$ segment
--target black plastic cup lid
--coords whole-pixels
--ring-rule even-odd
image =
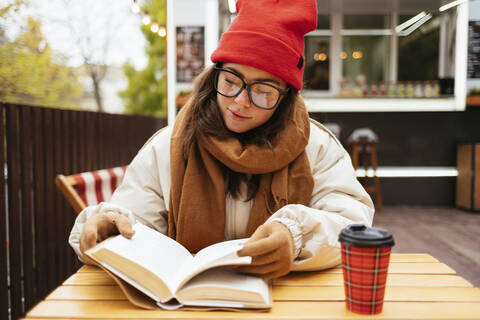
[[[389,231],[381,228],[373,227],[368,227],[362,224],[352,224],[342,229],[338,241],[349,246],[367,248],[379,248],[390,247],[394,245],[394,239],[392,233]]]

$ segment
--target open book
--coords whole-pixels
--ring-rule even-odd
[[[107,239],[85,253],[115,279],[131,302],[139,306],[148,307],[153,303],[164,309],[175,309],[185,306],[194,306],[228,308],[247,308],[262,309],[271,307],[271,291],[269,282],[257,277],[238,273],[225,266],[230,265],[243,265],[251,263],[251,257],[239,257],[236,252],[241,249],[245,239],[226,241],[212,245],[201,250],[193,257],[187,249],[174,240],[144,225],[138,223],[133,226],[135,233],[131,240],[120,235]],[[141,301],[146,299],[151,301]]]

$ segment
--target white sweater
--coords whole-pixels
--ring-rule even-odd
[[[311,124],[309,142],[306,149],[314,181],[314,186],[309,206],[292,204],[283,207],[271,216],[265,223],[275,220],[284,223],[292,233],[297,254],[292,270],[317,270],[331,267],[340,263],[340,254],[338,236],[342,228],[352,223],[362,223],[371,227],[374,211],[372,201],[357,179],[348,154],[335,137],[325,128],[319,124]],[[154,135],[139,152],[128,167],[123,182],[115,191],[110,201],[85,208],[78,216],[71,232],[69,242],[80,257],[79,240],[83,225],[88,218],[95,214],[114,212],[128,215],[132,223],[138,221],[167,235],[168,225],[167,221],[170,190],[170,139],[172,128],[168,127]],[[225,240],[240,238],[244,238],[252,202],[226,196],[226,207]]]

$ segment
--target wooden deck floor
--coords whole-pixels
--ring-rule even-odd
[[[393,233],[396,243],[393,252],[428,253],[453,268],[456,272],[475,286],[480,288],[480,213],[473,213],[453,208],[435,207],[394,206],[386,207],[381,211],[376,213],[374,220],[374,226],[386,228]]]

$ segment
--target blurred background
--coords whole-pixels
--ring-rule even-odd
[[[0,65],[2,86],[0,99],[4,101],[54,107],[79,109],[113,113],[125,113],[165,114],[166,109],[163,103],[165,75],[165,35],[155,37],[150,29],[153,19],[165,29],[165,4],[163,0],[148,4],[148,11],[152,17],[152,22],[142,24],[142,17],[131,1],[82,1],[58,0],[51,1],[29,0],[25,1],[2,1],[0,21],[1,61]],[[140,87],[150,94],[142,94]]]
[[[191,90],[193,78],[206,66],[221,34],[235,17],[235,0],[172,1],[170,8],[171,18],[167,19],[167,1],[126,0],[113,2],[99,1],[52,0],[47,2],[38,0],[2,0],[0,20],[0,39],[2,46],[1,78],[3,83],[0,99],[4,101],[114,113],[138,113],[165,116],[177,96],[184,96]],[[304,86],[303,92],[311,112],[388,111],[448,111],[465,110],[469,96],[476,96],[480,89],[478,58],[479,1],[407,0],[343,0],[339,1],[319,1],[318,28],[306,36]],[[44,80],[56,78],[47,89]],[[474,97],[467,104],[476,104]],[[35,68],[35,77],[29,77]],[[357,100],[353,98],[374,98]]]

